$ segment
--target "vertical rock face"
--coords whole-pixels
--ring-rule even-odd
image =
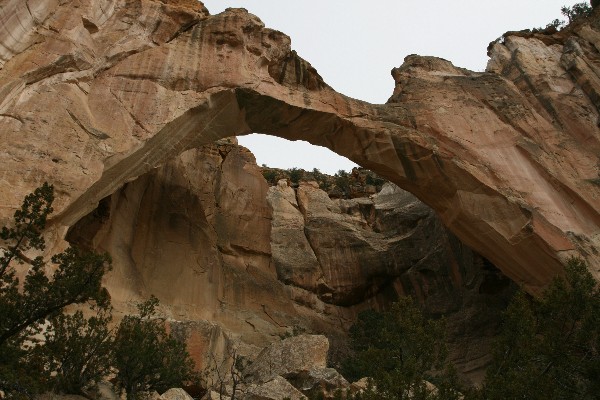
[[[69,241],[112,253],[114,266],[106,281],[116,310],[121,313],[132,312],[134,302],[153,294],[159,298],[175,332],[186,338],[200,366],[206,366],[211,356],[226,357],[228,345],[239,346],[242,352],[252,353],[281,336],[300,331],[326,334],[332,341],[332,357],[335,362],[347,346],[345,333],[361,309],[385,307],[402,295],[411,295],[417,298],[430,314],[447,315],[455,360],[463,372],[476,379],[485,365],[490,339],[494,334],[499,312],[511,290],[510,281],[493,268],[486,270],[486,262],[446,231],[431,209],[394,185],[388,183],[378,195],[348,200],[333,200],[314,183],[304,182],[295,190],[284,181],[269,189],[250,152],[228,141],[221,142],[185,152],[176,159],[128,184],[108,198],[101,201],[98,208],[73,226],[66,235]]]
[[[45,180],[55,182],[58,196],[53,228],[60,234],[127,183],[187,150],[233,135],[258,131],[326,146],[406,189],[433,208],[451,231],[531,291],[537,291],[562,269],[562,261],[570,255],[584,256],[596,278],[600,264],[598,157],[598,98],[600,79],[597,67],[600,32],[597,12],[591,19],[554,34],[510,34],[491,47],[488,72],[477,73],[458,68],[439,58],[409,56],[393,73],[397,85],[387,105],[374,105],[345,97],[326,85],[313,67],[291,50],[289,37],[265,27],[258,18],[241,9],[230,9],[214,17],[197,1],[118,0],[57,2],[53,0],[0,1],[0,128],[3,134],[0,179],[12,190],[0,192],[0,214],[5,219],[26,194]]]
[[[284,180],[270,188],[267,197],[273,210],[271,238],[273,261],[280,281],[292,287],[301,288],[317,295],[321,302],[357,311],[369,307],[384,307],[403,295],[416,297],[427,312],[433,315],[444,315],[447,319],[453,359],[461,371],[474,380],[480,380],[485,366],[490,358],[490,339],[494,336],[501,313],[514,289],[510,281],[486,260],[471,250],[444,228],[441,222],[430,209],[410,194],[391,184],[386,184],[381,192],[373,196],[349,200],[331,199],[313,182],[302,182],[297,190],[289,187]]]
[[[574,254],[586,259],[595,278],[600,277],[599,93],[600,14],[557,33],[513,33],[491,46],[487,73],[470,72],[438,58],[410,56],[394,71],[395,91],[386,105],[375,105],[351,99],[331,89],[308,63],[291,50],[289,38],[242,9],[230,9],[213,17],[198,1],[116,0],[26,0],[0,0],[0,219],[6,220],[27,194],[46,180],[55,184],[57,199],[48,234],[59,247],[66,231],[69,240],[112,252],[116,266],[107,283],[120,310],[127,311],[132,300],[154,293],[164,301],[166,314],[193,330],[197,320],[217,321],[219,330],[207,324],[196,328],[213,336],[205,341],[215,348],[221,331],[234,332],[246,345],[262,347],[274,336],[296,325],[338,336],[361,308],[382,305],[403,293],[414,293],[431,312],[450,314],[450,328],[472,344],[469,352],[460,342],[453,353],[464,371],[478,371],[487,343],[473,333],[493,326],[492,316],[508,287],[485,259],[534,293],[562,270],[562,260]],[[202,147],[220,139],[255,131],[320,144],[352,159],[412,193],[437,212],[439,220],[413,198],[393,187],[370,199],[332,201],[308,183],[294,191],[282,185],[269,190],[248,152],[223,143]]]
[[[128,301],[154,294],[171,308],[171,316],[177,319],[189,320],[200,319],[221,321],[225,328],[235,331],[241,330],[237,327],[258,325],[259,335],[268,336],[278,327],[261,329],[261,321],[253,322],[255,315],[266,315],[265,307],[277,309],[283,314],[293,309],[286,301],[282,286],[277,284],[275,273],[271,267],[270,250],[271,211],[265,201],[267,186],[251,154],[246,149],[227,143],[221,143],[198,150],[190,150],[171,162],[129,183],[109,198],[102,200],[100,208],[80,221],[69,231],[67,238],[74,242],[109,251],[113,255],[114,268],[106,283],[115,302],[126,305]],[[248,314],[244,316],[245,307],[249,307]],[[270,327],[272,321],[266,316]]]
[[[377,196],[347,200],[333,200],[314,183],[302,183],[296,191],[281,181],[278,186],[270,188],[269,199],[274,211],[272,237],[273,245],[273,256],[279,277],[284,281],[316,293],[325,301],[339,305],[350,305],[359,303],[392,286],[391,276],[399,277],[411,270],[416,271],[424,264],[430,269],[440,270],[439,264],[446,266],[448,259],[444,242],[447,238],[439,221],[428,208],[411,195],[389,183]],[[396,282],[400,285],[394,289],[403,292],[402,282]]]

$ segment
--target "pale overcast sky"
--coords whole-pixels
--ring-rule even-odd
[[[410,54],[437,56],[452,61],[455,65],[477,71],[484,71],[487,61],[486,49],[489,43],[507,31],[544,26],[555,18],[562,18],[560,8],[564,5],[572,6],[578,1],[556,0],[506,0],[502,1],[482,0],[373,0],[369,1],[349,0],[308,0],[296,1],[274,0],[207,0],[203,2],[212,14],[217,14],[229,7],[241,7],[258,16],[268,27],[282,31],[291,37],[293,49],[316,68],[325,81],[336,90],[349,96],[374,103],[384,103],[392,93],[394,84],[390,74],[391,69],[402,64],[404,57]],[[328,150],[299,141],[291,142],[263,135],[250,135],[239,138],[239,142],[253,151],[258,163],[281,168],[297,167],[307,169],[318,168],[324,172],[333,173],[340,169],[350,170],[354,164]]]

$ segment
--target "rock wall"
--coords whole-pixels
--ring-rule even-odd
[[[5,222],[25,195],[46,180],[55,184],[57,199],[49,231],[48,253],[64,245],[63,238],[112,253],[116,266],[107,282],[119,311],[130,311],[132,302],[153,292],[163,301],[164,312],[197,342],[189,345],[218,351],[226,337],[242,341],[249,353],[296,326],[340,340],[342,332],[362,308],[383,306],[400,294],[414,294],[432,314],[447,314],[455,346],[453,355],[463,371],[477,375],[485,363],[488,335],[493,333],[495,317],[510,286],[491,264],[534,293],[562,270],[563,259],[576,254],[586,259],[595,278],[600,278],[599,92],[600,15],[598,9],[592,18],[555,33],[510,33],[490,47],[488,72],[469,72],[439,58],[410,56],[392,72],[396,84],[387,105],[376,105],[349,98],[330,88],[310,65],[292,50],[289,36],[270,29],[244,9],[230,9],[213,17],[198,1],[118,0],[0,0],[0,219]],[[439,218],[414,198],[392,186],[372,198],[333,201],[313,185],[267,187],[250,155],[241,149],[216,140],[256,131],[323,145],[406,189],[434,210]]]
[[[114,267],[106,281],[117,313],[135,312],[134,304],[154,293],[160,300],[163,313],[170,319],[173,329],[186,339],[200,367],[210,365],[212,355],[225,358],[232,345],[243,354],[251,355],[279,337],[301,332],[326,334],[332,343],[331,362],[338,362],[348,347],[346,332],[360,310],[385,307],[402,295],[410,295],[418,299],[426,311],[435,316],[444,315],[448,318],[454,358],[461,371],[477,381],[488,360],[490,339],[495,333],[500,313],[513,289],[510,281],[446,230],[433,211],[408,193],[389,183],[376,195],[348,200],[332,199],[313,182],[303,182],[294,190],[283,180],[276,186],[268,187],[251,153],[229,140],[185,152],[177,158],[129,183],[109,197],[102,200],[98,208],[75,224],[68,232],[67,239],[75,243],[111,253]]]
[[[598,98],[600,80],[597,68],[600,33],[598,12],[590,19],[557,33],[510,34],[490,48],[491,61],[487,73],[470,72],[438,58],[410,56],[393,73],[397,85],[387,105],[371,105],[337,93],[322,80],[315,69],[292,50],[288,36],[265,27],[259,19],[242,9],[230,9],[214,17],[197,1],[119,0],[25,0],[0,1],[0,129],[3,134],[0,179],[5,189],[0,194],[0,215],[5,219],[28,192],[45,180],[56,183],[58,197],[53,224],[57,237],[130,181],[173,159],[182,152],[225,137],[257,131],[326,146],[408,190],[434,209],[453,233],[531,291],[537,291],[561,270],[564,259],[574,254],[586,258],[595,277],[600,277]]]

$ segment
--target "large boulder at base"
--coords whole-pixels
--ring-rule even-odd
[[[288,378],[289,381],[299,390],[311,398],[322,395],[324,399],[334,399],[337,390],[342,390],[344,393],[350,385],[348,381],[334,368],[313,368],[306,374],[302,374],[294,378]]]
[[[262,384],[250,386],[244,396],[242,400],[281,400],[286,398],[292,400],[307,400],[307,398],[286,380],[282,376],[277,376],[269,381]]]
[[[246,379],[250,382],[261,383],[269,381],[279,375],[287,378],[309,373],[312,368],[326,368],[329,341],[325,336],[319,335],[299,335],[272,344],[261,352],[250,366],[244,371]]]
[[[163,393],[159,398],[161,400],[193,400],[193,398],[184,390],[180,388],[172,388]]]

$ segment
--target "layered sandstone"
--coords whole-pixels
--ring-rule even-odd
[[[591,20],[555,34],[513,34],[491,47],[488,72],[477,73],[458,68],[441,59],[411,56],[393,74],[397,84],[387,105],[373,105],[343,96],[329,87],[312,67],[292,50],[289,37],[268,28],[256,17],[241,9],[230,9],[214,17],[197,1],[117,0],[90,1],[4,0],[0,4],[0,128],[3,134],[0,178],[6,189],[0,195],[3,217],[8,216],[26,194],[46,179],[56,184],[58,197],[54,225],[59,235],[127,183],[187,150],[220,138],[257,131],[326,146],[405,188],[436,210],[451,231],[502,269],[510,277],[535,291],[561,270],[561,261],[569,255],[580,255],[589,262],[592,273],[600,278],[598,154],[598,97],[600,82],[597,66],[600,37],[597,13]]]
[[[408,193],[391,184],[375,195],[347,200],[330,198],[312,182],[301,182],[296,190],[283,181],[269,188],[251,153],[228,140],[184,152],[173,160],[133,181],[100,202],[99,207],[72,226],[65,237],[73,243],[109,252],[113,258],[113,269],[105,281],[117,313],[135,312],[135,303],[153,294],[160,298],[163,312],[176,334],[187,339],[189,348],[201,368],[210,367],[213,358],[226,359],[234,348],[239,355],[250,356],[281,336],[301,332],[326,334],[331,342],[331,362],[338,362],[347,348],[346,331],[362,309],[385,307],[402,295],[414,296],[429,314],[446,316],[454,361],[461,372],[473,379],[479,379],[489,357],[490,338],[495,334],[500,314],[512,289],[509,281],[484,259],[469,249],[445,229],[432,210]]]

